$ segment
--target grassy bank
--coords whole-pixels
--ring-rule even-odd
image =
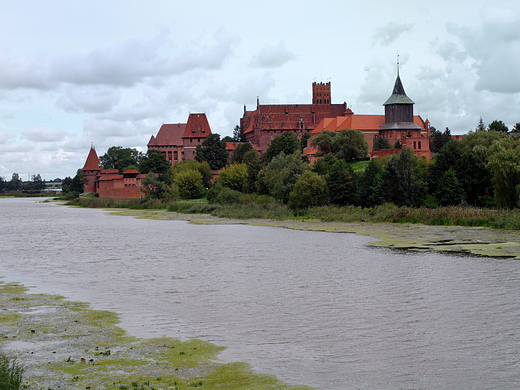
[[[377,223],[381,222],[422,224],[426,225],[486,227],[516,230],[520,230],[520,209],[508,210],[485,209],[470,207],[454,207],[423,208],[398,207],[391,204],[387,204],[371,208],[327,206],[307,209],[295,212],[284,205],[279,203],[255,203],[226,205],[210,204],[204,201],[169,201],[155,200],[145,201],[137,199],[122,200],[98,198],[79,198],[69,203],[76,206],[98,208],[161,209],[190,214],[201,213],[223,218],[239,219],[308,220],[315,220],[327,222],[368,222]]]
[[[223,348],[203,341],[194,339],[182,341],[170,338],[140,339],[127,335],[118,325],[118,318],[114,313],[90,309],[86,303],[67,301],[60,296],[44,294],[28,294],[25,287],[18,284],[0,283],[0,348],[7,354],[18,357],[18,361],[26,367],[22,388],[37,389],[107,389],[112,390],[151,389],[189,389],[193,388],[212,389],[285,389],[302,390],[311,388],[304,386],[288,386],[273,376],[253,372],[247,364],[238,362],[226,364],[215,362]]]

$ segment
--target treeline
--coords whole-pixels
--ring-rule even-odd
[[[32,175],[31,180],[26,182],[22,181],[18,173],[13,173],[11,180],[7,181],[6,182],[5,178],[0,176],[0,192],[25,192],[40,191],[45,189],[45,183],[41,178],[40,174],[36,174]]]
[[[105,168],[116,168],[122,171],[131,167],[147,174],[143,182],[147,198],[153,199],[194,199],[206,197],[210,202],[224,204],[261,202],[280,202],[295,210],[327,205],[372,207],[388,203],[411,207],[464,206],[514,208],[520,206],[520,139],[509,135],[507,131],[479,128],[463,137],[462,141],[452,140],[448,129],[443,133],[432,128],[431,144],[436,150],[429,164],[424,158],[418,158],[412,150],[404,148],[387,158],[367,161],[368,147],[361,132],[350,129],[335,132],[325,131],[312,140],[319,157],[311,167],[301,152],[307,143],[298,140],[295,134],[288,132],[275,138],[262,157],[250,143],[239,144],[230,156],[218,134],[212,134],[198,147],[196,161],[183,161],[170,167],[163,154],[153,150],[144,155],[132,149],[111,148],[100,159]],[[215,181],[211,173],[221,170]],[[379,140],[385,148],[391,147],[389,143]]]

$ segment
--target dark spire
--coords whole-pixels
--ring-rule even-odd
[[[414,104],[414,103],[406,94],[399,75],[397,75],[392,94],[383,105],[398,104]]]

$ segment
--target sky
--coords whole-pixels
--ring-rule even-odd
[[[415,103],[414,112],[439,130],[450,129],[452,134],[464,134],[476,128],[481,117],[486,124],[499,119],[511,128],[520,120],[520,1],[452,1],[373,1],[323,0],[319,2],[284,0],[242,1],[234,0],[148,1],[120,0],[0,0],[0,176],[8,180],[17,172],[24,181],[39,173],[44,180],[74,176],[83,165],[92,144],[100,157],[111,146],[131,147],[146,152],[148,142],[164,123],[186,123],[190,112],[206,112],[213,133],[231,135],[245,109],[255,109],[257,96],[262,104],[311,104],[313,82],[331,82],[333,103],[345,103],[357,114],[384,114],[383,104],[393,91],[399,54],[399,73],[407,94]]]

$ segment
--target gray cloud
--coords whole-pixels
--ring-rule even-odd
[[[257,54],[252,58],[250,63],[252,66],[266,68],[275,68],[281,66],[287,62],[296,58],[296,57],[293,53],[289,51],[284,41],[281,41],[276,44],[268,45],[263,46]]]
[[[28,140],[34,142],[55,142],[64,139],[67,133],[63,131],[59,130],[50,130],[46,129],[41,124],[35,128],[28,130],[22,130],[22,136]]]
[[[398,39],[403,33],[411,31],[415,24],[404,23],[400,23],[392,21],[388,23],[384,26],[376,29],[376,34],[372,37],[373,41],[373,45],[378,44],[384,46],[390,45]]]
[[[67,112],[77,113],[81,112],[102,113],[110,111],[119,101],[121,97],[119,90],[102,86],[77,86],[76,88],[68,87],[65,94],[57,99],[56,103],[56,107],[60,108]]]

